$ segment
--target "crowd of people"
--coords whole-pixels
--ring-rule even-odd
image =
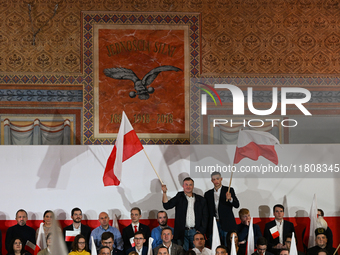
[[[219,172],[213,172],[211,178],[214,188],[205,192],[204,197],[194,193],[194,180],[188,177],[183,180],[183,191],[179,192],[172,198],[167,197],[167,186],[162,184],[162,202],[165,210],[175,208],[175,219],[174,228],[168,226],[168,217],[166,211],[159,211],[157,215],[158,226],[150,231],[150,227],[139,222],[142,214],[140,209],[135,207],[130,210],[131,224],[124,228],[121,233],[117,228],[109,225],[110,218],[106,212],[100,212],[99,217],[100,226],[92,230],[89,226],[81,223],[83,214],[80,208],[74,208],[71,212],[72,224],[62,230],[69,255],[89,255],[92,247],[92,237],[99,255],[148,255],[149,238],[151,238],[153,255],[230,255],[233,239],[237,255],[245,255],[246,251],[250,219],[250,211],[245,208],[239,209],[239,216],[241,223],[237,225],[233,212],[233,208],[239,208],[240,204],[233,188],[222,185],[222,178]],[[253,223],[255,251],[252,255],[289,255],[292,241],[295,231],[294,224],[284,219],[284,205],[278,204],[273,206],[273,212],[275,219],[265,224],[263,235],[259,226]],[[24,247],[27,242],[35,244],[39,234],[39,229],[35,230],[26,225],[27,213],[24,209],[19,209],[16,214],[17,224],[7,229],[5,241],[5,245],[9,255],[30,254]],[[316,246],[309,248],[305,247],[304,252],[299,251],[297,255],[329,255],[338,254],[333,245],[333,237],[332,232],[323,218],[324,212],[319,209],[318,227],[314,230]],[[43,229],[47,247],[39,252],[38,255],[47,255],[51,253],[52,232],[51,232],[54,214],[49,210],[44,213]],[[215,250],[211,250],[212,234],[214,218],[215,218],[221,244]]]

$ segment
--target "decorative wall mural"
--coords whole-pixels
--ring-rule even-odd
[[[91,124],[84,133],[92,143],[112,143],[117,134],[120,124],[122,111],[124,110],[137,133],[140,139],[146,143],[188,143],[190,138],[190,124],[191,120],[189,115],[190,99],[190,79],[199,74],[199,19],[197,14],[173,14],[155,13],[149,14],[100,12],[100,13],[83,13],[84,49],[84,71],[88,76],[83,79],[89,83],[85,88],[85,104],[84,121]]]

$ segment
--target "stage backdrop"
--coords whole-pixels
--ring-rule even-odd
[[[161,201],[161,185],[142,151],[125,162],[120,186],[103,187],[102,177],[107,158],[112,150],[112,145],[99,146],[0,146],[0,161],[1,168],[0,189],[1,194],[0,227],[4,237],[7,228],[15,223],[15,213],[20,208],[27,209],[29,216],[28,225],[37,228],[42,219],[43,212],[48,209],[54,210],[62,225],[70,224],[70,212],[73,207],[79,207],[83,210],[85,222],[93,228],[99,225],[98,214],[102,211],[108,212],[111,218],[115,213],[118,217],[121,227],[129,224],[129,210],[136,205],[141,208],[143,221],[152,227],[157,225],[155,220],[157,211],[163,209]],[[272,219],[272,205],[282,203],[286,206],[285,215],[296,225],[298,241],[301,245],[301,233],[307,221],[314,193],[317,197],[318,207],[323,209],[327,220],[334,235],[334,245],[339,244],[340,204],[338,197],[340,190],[339,172],[335,170],[339,165],[340,145],[283,145],[281,149],[277,146],[280,167],[296,167],[297,171],[283,177],[277,173],[263,174],[248,173],[244,176],[236,171],[232,184],[240,201],[241,207],[249,208],[255,222],[260,224],[262,231],[265,223]],[[194,174],[197,165],[202,166],[208,163],[214,166],[228,166],[233,161],[235,146],[191,146],[179,145],[161,146],[152,145],[144,147],[162,179],[168,186],[168,196],[172,197],[182,189],[180,184],[184,178],[190,174],[195,177],[195,192],[202,194],[213,187],[208,173]],[[307,164],[311,171],[319,164],[327,164],[328,173],[324,172],[315,179],[310,173],[299,173],[301,164]],[[276,166],[261,157],[256,163],[244,158],[237,168],[251,166],[263,167]],[[222,173],[224,185],[228,185],[230,173]],[[173,224],[174,210],[168,211],[171,225]],[[238,210],[233,211],[237,218]],[[328,171],[333,166],[333,172]]]

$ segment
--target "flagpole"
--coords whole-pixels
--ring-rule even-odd
[[[143,150],[151,165],[158,178],[162,185],[164,185],[164,184],[161,179],[155,168],[150,159],[144,148],[143,149]]]
[[[336,255],[338,250],[339,250],[340,247],[340,243],[337,248],[333,254],[334,255]]]
[[[229,194],[230,192],[231,184],[233,175],[233,171],[232,170],[229,183],[228,192]],[[234,164],[233,165],[234,167]]]

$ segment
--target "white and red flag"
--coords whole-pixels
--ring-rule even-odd
[[[25,245],[25,250],[29,252],[31,254],[35,254],[35,249],[37,246],[33,244],[33,243],[28,240],[27,241]]]
[[[279,235],[278,227],[276,225],[270,229],[270,232],[273,238],[274,239],[280,236]]]
[[[304,235],[303,240],[304,245],[308,248],[310,248],[316,245],[315,240],[315,230],[317,227],[317,201],[315,193],[313,199],[313,200],[310,211],[309,217],[310,221],[309,225],[306,227]]]
[[[76,231],[66,230],[65,233],[65,241],[68,242],[73,242],[75,238],[79,233],[80,235],[80,231]]]
[[[123,110],[122,116],[121,123],[116,141],[113,149],[107,161],[104,174],[103,179],[104,186],[119,185],[120,183],[122,171],[122,163],[136,154],[141,151],[143,147],[126,115]]]
[[[249,130],[240,130],[239,133],[237,145],[235,154],[234,163],[235,164],[239,163],[243,158],[249,158],[253,160],[258,160],[259,156],[262,156],[277,165],[278,163],[278,157],[274,145],[276,144],[280,144],[277,138],[270,134],[266,132]]]
[[[47,247],[46,242],[46,240],[43,226],[44,224],[42,221],[40,224],[39,231],[37,239],[36,244],[34,251],[34,255],[37,255],[39,251],[45,249]]]

